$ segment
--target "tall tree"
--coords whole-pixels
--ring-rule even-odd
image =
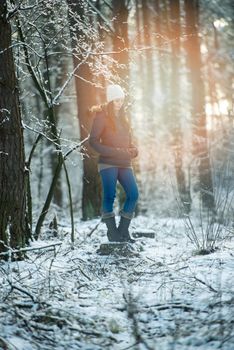
[[[121,82],[121,84],[125,89],[127,93],[126,102],[127,106],[131,105],[131,96],[129,96],[130,73],[129,58],[130,60],[129,49],[128,17],[129,15],[129,1],[123,0],[112,0],[112,8],[114,20],[113,23],[114,32],[113,39],[113,50],[114,52],[113,57],[116,62],[116,71],[114,72]],[[119,185],[118,198],[120,206],[122,206],[124,202],[125,198],[125,194],[122,188]],[[136,159],[134,162],[134,167],[135,173],[139,173],[139,164]],[[138,203],[135,209],[135,213],[137,214],[139,210]],[[130,108],[128,108],[128,113],[131,114]],[[136,140],[134,140],[134,141],[136,145]]]
[[[136,15],[136,43],[138,48],[142,48],[143,44],[143,37],[141,27],[141,0],[137,0],[135,1]],[[140,50],[137,56],[138,60],[137,64],[138,68],[140,85],[143,87],[144,87],[145,78],[144,80],[145,72],[145,67],[142,53]],[[143,94],[144,93],[144,89],[141,89],[141,93]]]
[[[169,83],[170,79],[169,75],[170,71],[168,68],[169,66],[170,68],[169,55],[165,52],[169,43],[169,39],[168,34],[169,34],[168,23],[169,19],[168,10],[168,5],[167,0],[154,0],[153,4],[156,16],[155,17],[156,44],[158,51],[158,60],[159,64],[158,79],[158,84],[159,84],[162,96],[161,112],[162,118],[163,123],[167,124],[169,114],[168,113],[168,109],[167,96],[169,89]]]
[[[19,36],[22,43],[23,50],[25,62],[25,66],[26,66],[32,80],[35,85],[36,89],[45,105],[46,109],[46,115],[49,121],[50,137],[53,141],[56,150],[57,164],[56,168],[54,171],[53,177],[47,194],[46,199],[38,219],[35,229],[35,233],[34,237],[38,239],[40,232],[42,226],[49,209],[60,173],[62,166],[66,167],[63,161],[63,155],[61,149],[61,145],[59,133],[57,129],[55,105],[52,95],[51,84],[47,85],[47,81],[43,81],[41,78],[40,69],[41,68],[40,63],[41,59],[35,64],[34,59],[30,54],[28,39],[27,35],[28,31],[25,26],[22,26],[21,19],[18,15],[17,24]],[[44,58],[46,62],[47,68],[49,71],[47,51],[46,49],[44,52],[45,55]],[[37,138],[35,145],[36,146],[43,134],[39,134]],[[35,149],[34,145],[30,154],[30,158],[32,159],[32,155]],[[38,73],[34,68],[34,64],[40,68],[38,69]],[[38,44],[37,40],[32,41],[32,38],[29,38],[30,42],[34,43],[35,41]],[[43,46],[43,39],[42,41],[40,49],[45,49]],[[29,189],[30,183],[29,178],[27,182]],[[37,33],[41,27],[39,23],[39,27],[37,27]],[[44,68],[44,64],[42,64],[42,71]],[[36,27],[34,22],[33,29]],[[26,164],[30,167],[30,164]],[[30,201],[30,197],[28,201]]]
[[[75,74],[75,81],[77,101],[78,115],[80,130],[80,137],[82,141],[87,137],[91,129],[92,119],[87,117],[87,112],[90,107],[91,106],[96,103],[95,90],[92,83],[93,79],[92,73],[89,65],[90,61],[87,57],[86,45],[91,38],[89,38],[88,30],[91,26],[88,22],[88,3],[82,0],[76,1],[72,0],[68,0],[68,4],[70,8],[69,15],[70,27],[72,42],[74,67],[77,67]],[[83,181],[82,204],[82,215],[84,220],[100,215],[101,201],[101,188],[99,176],[97,170],[97,165],[93,155],[94,155],[87,142],[86,144],[86,154],[83,159]]]
[[[154,70],[152,48],[151,23],[149,3],[147,0],[142,0],[142,13],[143,33],[143,37],[145,50],[144,54],[145,60],[144,64],[145,68],[144,85],[144,94],[145,110],[149,125],[151,125],[152,121],[152,115],[154,115],[154,92],[155,88],[154,83],[155,83],[154,74]],[[149,132],[154,132],[153,128],[149,128]]]
[[[171,91],[169,112],[170,118],[170,129],[172,136],[172,143],[174,154],[175,170],[177,182],[177,186],[180,200],[182,205],[183,211],[189,214],[191,206],[191,201],[190,190],[186,184],[186,180],[185,173],[183,167],[183,137],[181,129],[180,112],[180,103],[181,99],[180,90],[180,77],[179,73],[180,61],[180,35],[181,31],[180,26],[180,0],[170,0],[169,5],[170,22],[169,20],[170,27],[169,28],[171,48],[171,72],[170,87]]]
[[[26,227],[25,182],[25,160],[23,136],[23,127],[22,127],[17,83],[14,64],[13,53],[11,47],[11,27],[7,13],[7,0],[0,1],[0,94],[0,251],[6,251],[6,246],[9,241],[12,248],[19,248],[24,246],[26,242]]]
[[[129,53],[128,48],[129,50],[128,27],[128,15],[129,13],[127,3],[125,0],[112,0],[113,14],[114,18],[113,25],[114,29],[113,42],[113,49],[114,53],[113,58],[118,62],[116,74],[118,75],[122,82],[122,83],[126,90],[128,90],[129,82]]]
[[[201,198],[203,207],[215,211],[215,206],[211,168],[209,154],[207,138],[206,116],[205,109],[205,91],[202,76],[202,61],[200,48],[199,29],[199,0],[185,0],[186,39],[185,46],[187,53],[187,62],[189,73],[189,77],[191,84],[192,98],[191,105],[191,109],[193,125],[193,152],[198,161],[199,182]]]

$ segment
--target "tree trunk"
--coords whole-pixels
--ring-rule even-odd
[[[142,2],[142,17],[143,23],[144,45],[145,48],[144,55],[145,60],[144,65],[146,69],[144,79],[143,77],[144,83],[144,94],[143,98],[145,106],[146,120],[147,118],[149,136],[154,138],[155,136],[153,128],[151,128],[152,120],[152,115],[154,118],[154,104],[153,99],[155,88],[154,84],[155,82],[154,68],[153,64],[152,43],[150,21],[150,10],[148,6],[148,1],[144,0]]]
[[[97,30],[99,34],[100,41],[103,42],[105,41],[105,32],[103,28],[104,28],[104,23],[103,19],[99,16],[98,16],[96,21],[97,21],[96,27],[97,25]],[[98,93],[96,96],[96,97],[98,104],[101,104],[105,99],[105,93],[102,89],[101,91],[98,91]],[[96,77],[96,80],[99,85],[104,87],[105,85],[105,75],[100,73],[98,77]],[[102,13],[103,9],[101,0],[96,0],[96,7],[99,12]],[[101,55],[100,60],[101,60],[101,64],[104,64],[104,60],[103,55]]]
[[[141,17],[141,10],[142,12],[141,5],[141,0],[136,0],[136,40],[137,46],[138,48],[142,48],[143,44],[143,38],[141,24],[142,24]],[[138,60],[137,61],[138,73],[138,77],[137,77],[141,87],[141,100],[143,100],[144,90],[145,78],[144,80],[145,74],[145,68],[143,56],[142,51],[139,51],[137,55]]]
[[[94,153],[87,142],[83,162],[83,180],[82,203],[82,216],[84,220],[100,215],[101,209],[101,184],[97,169],[97,162],[94,157]],[[87,61],[79,66],[75,73],[76,77],[75,81],[77,98],[78,116],[80,128],[80,136],[81,140],[85,139],[88,135],[90,131],[92,123],[92,118],[88,117],[88,110],[96,101],[95,94],[95,90],[92,84],[88,83],[94,81]],[[78,16],[85,23],[86,19],[85,8],[87,5],[85,1],[78,1],[68,0],[68,4],[73,15],[69,16],[72,44],[76,56],[73,56],[74,66],[75,67],[84,60],[85,52],[81,45],[83,44],[79,44],[79,53],[75,52],[75,48],[78,44],[78,40],[86,36],[80,25],[77,26],[74,16]]]
[[[199,16],[199,0],[185,0],[185,9],[186,29],[187,39],[185,44],[185,48],[187,52],[187,61],[189,72],[189,78],[191,83],[192,95],[192,100],[191,109],[193,121],[193,152],[198,161],[199,183],[201,197],[203,208],[209,209],[215,212],[215,204],[213,190],[213,186],[211,168],[208,148],[205,109],[205,97],[204,84],[202,78],[202,64],[200,48],[200,43],[198,30],[199,26],[198,20]]]
[[[129,50],[128,27],[128,19],[129,11],[125,0],[112,0],[113,10],[113,15],[115,19],[113,23],[115,33],[113,37],[113,49],[114,53],[113,57],[121,66],[117,67],[115,74],[118,76],[121,82],[120,83],[125,89],[127,93],[125,104],[131,105],[131,96],[129,96],[130,71],[129,62]],[[117,195],[119,203],[119,207],[123,206],[125,199],[125,193],[122,187],[118,185]],[[139,164],[137,158],[133,165],[135,174],[139,173]],[[135,215],[137,215],[139,211],[139,203],[137,203],[135,210]],[[131,112],[130,108],[128,108],[129,115]]]
[[[0,186],[0,238],[7,246],[9,241],[11,248],[20,248],[24,246],[26,241],[26,221],[25,167],[25,159],[23,137],[23,128],[21,122],[21,117],[20,113],[18,91],[12,50],[11,47],[11,27],[7,17],[7,3],[5,0],[0,2],[0,95]],[[0,251],[6,250],[3,243],[0,243]]]
[[[155,23],[156,39],[156,45],[158,49],[158,54],[159,68],[158,77],[157,81],[160,87],[162,101],[161,106],[161,118],[163,124],[167,125],[168,120],[169,116],[167,98],[169,90],[170,90],[168,82],[170,81],[169,71],[168,67],[170,67],[169,56],[168,54],[163,52],[167,47],[169,39],[168,36],[169,31],[168,28],[168,7],[167,0],[156,0],[153,2],[156,15]]]
[[[179,0],[170,0],[170,26],[169,30],[170,32],[171,54],[171,80],[170,84],[171,90],[171,94],[169,112],[170,116],[169,120],[171,125],[170,129],[172,136],[172,145],[174,153],[175,170],[177,182],[177,186],[180,200],[182,205],[182,209],[187,215],[190,211],[191,207],[191,199],[190,190],[186,184],[186,179],[183,167],[183,137],[181,129],[180,112],[180,103],[181,99],[180,92],[180,78],[179,74],[180,52],[180,4]]]
[[[113,15],[115,18],[113,22],[114,30],[115,33],[113,37],[113,49],[114,53],[113,58],[118,62],[118,66],[115,73],[120,79],[123,86],[128,92],[129,80],[129,54],[128,50],[129,46],[128,31],[128,9],[125,0],[112,0],[113,8]]]

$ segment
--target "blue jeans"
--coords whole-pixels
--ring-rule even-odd
[[[102,182],[103,196],[103,200],[102,209],[103,213],[113,212],[113,206],[116,195],[116,189],[117,179],[122,186],[124,190],[126,195],[126,199],[124,204],[123,211],[126,213],[132,214],[134,211],[138,197],[138,190],[135,178],[132,169],[130,168],[111,167],[111,168],[104,169],[100,171],[101,178]]]

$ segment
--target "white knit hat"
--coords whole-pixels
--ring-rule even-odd
[[[125,94],[123,90],[120,85],[115,84],[107,86],[106,93],[107,98],[107,102],[110,102],[116,99],[124,98],[125,96]]]

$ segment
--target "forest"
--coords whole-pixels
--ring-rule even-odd
[[[230,350],[234,349],[234,143],[234,62],[234,9],[232,0],[0,0],[0,350],[74,349],[95,350],[148,350]],[[101,177],[99,155],[90,142],[91,132],[98,115],[97,108],[109,101],[107,86],[119,86],[124,95],[123,108],[137,153],[131,162],[139,194],[133,217],[127,218],[132,241],[111,242],[103,217],[103,185]],[[121,227],[121,210],[127,198],[124,187],[117,181],[113,215]]]

